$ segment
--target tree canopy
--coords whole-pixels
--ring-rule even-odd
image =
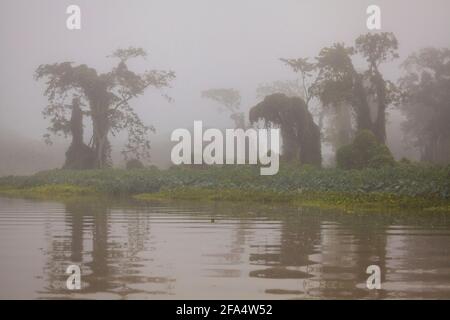
[[[50,139],[50,134],[62,134],[66,136],[70,133],[70,115],[73,109],[71,104],[66,103],[75,96],[82,101],[81,105],[87,107],[82,110],[83,115],[90,117],[92,121],[93,135],[89,144],[95,155],[94,168],[102,168],[109,165],[111,148],[109,140],[109,135],[113,136],[124,130],[128,132],[128,141],[123,151],[125,157],[133,156],[139,158],[149,156],[150,144],[147,133],[155,131],[154,127],[145,125],[130,104],[130,100],[142,95],[149,86],[158,89],[166,88],[175,77],[175,73],[171,71],[157,70],[149,70],[139,74],[129,70],[127,63],[130,58],[144,58],[148,55],[143,49],[130,47],[126,49],[118,49],[108,57],[120,60],[117,66],[107,73],[98,73],[95,69],[83,64],[78,66],[71,62],[66,62],[51,64],[45,64],[38,67],[35,73],[35,80],[45,79],[46,86],[45,95],[50,103],[43,111],[43,115],[50,120],[49,133],[46,137]]]
[[[319,128],[314,122],[312,117],[303,99],[299,97],[288,97],[283,94],[273,94],[265,98],[262,102],[251,108],[249,115],[250,122],[255,123],[262,120],[266,127],[278,127],[280,128],[283,145],[283,156],[286,161],[293,161],[297,160],[303,164],[321,165],[321,155],[320,132]]]
[[[392,102],[392,98],[395,92],[395,86],[389,81],[384,79],[379,69],[380,64],[390,61],[398,57],[397,51],[398,43],[393,33],[383,33],[368,33],[357,38],[354,47],[349,47],[342,43],[336,43],[331,46],[321,49],[314,62],[309,62],[307,58],[287,59],[280,59],[301,76],[305,100],[308,105],[312,99],[318,99],[324,112],[330,113],[332,110],[335,116],[333,121],[340,125],[350,126],[352,122],[348,119],[342,119],[341,113],[343,109],[345,114],[352,115],[345,110],[350,105],[356,124],[354,131],[361,130],[371,130],[381,143],[385,143],[386,139],[386,109]],[[359,55],[367,61],[368,67],[366,71],[357,71],[353,63],[354,55]],[[344,132],[346,137],[352,128],[343,128],[337,127],[337,132]],[[376,115],[373,119],[372,114]]]
[[[406,117],[404,128],[408,138],[414,145],[419,148],[423,161],[427,161],[437,163],[449,163],[450,157],[450,49],[426,48],[409,56],[402,65],[405,75],[399,80],[400,92],[400,96],[399,101],[400,107]]]
[[[201,95],[204,98],[212,100],[216,102],[221,106],[225,107],[226,111],[230,112],[230,117],[235,124],[236,128],[245,128],[245,120],[243,112],[239,112],[241,103],[241,95],[239,91],[235,89],[231,88],[215,88],[213,89],[209,89],[202,92]],[[218,109],[221,111],[223,109]]]

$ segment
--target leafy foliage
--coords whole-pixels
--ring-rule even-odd
[[[320,192],[324,197],[334,193],[351,195],[355,197],[360,195],[379,194],[412,197],[422,197],[432,199],[450,199],[450,166],[444,167],[434,167],[410,164],[403,164],[358,170],[326,169],[319,169],[309,166],[302,166],[282,164],[279,173],[273,176],[260,176],[259,168],[252,166],[235,166],[211,167],[204,171],[186,167],[176,167],[164,171],[153,168],[126,170],[113,169],[76,171],[70,170],[55,170],[42,172],[32,176],[20,177],[13,176],[0,178],[0,190],[11,187],[23,189],[49,185],[72,185],[110,194],[131,194],[152,193],[164,190],[177,190],[185,188],[206,188],[210,190],[228,189],[258,192],[268,192],[282,195],[286,193],[302,194],[306,192]]]
[[[217,89],[211,89],[203,91],[201,94],[202,98],[210,99],[218,103],[231,113],[230,117],[234,122],[236,128],[245,128],[245,118],[243,113],[239,112],[241,101],[241,96],[238,90],[231,88],[219,88]],[[223,111],[220,108],[219,111]]]
[[[300,80],[296,82],[298,82],[301,88],[302,92],[299,96],[303,98],[308,107],[315,94],[314,93],[316,79],[315,76],[315,64],[310,62],[308,58],[289,59],[285,59],[281,58],[280,60],[286,64],[287,66],[291,67],[294,72],[300,74]],[[273,92],[276,93],[284,93],[282,92]]]
[[[355,44],[356,50],[365,58],[372,68],[378,67],[382,63],[390,61],[399,58],[399,56],[397,52],[398,48],[398,42],[394,34],[390,33],[383,32],[381,33],[369,33],[360,36],[356,39]]]
[[[256,93],[257,99],[263,100],[267,96],[279,93],[284,94],[289,97],[300,97],[305,99],[303,90],[302,90],[300,85],[298,81],[294,80],[287,80],[285,81],[275,81],[271,83],[263,83],[258,86]]]
[[[140,169],[144,168],[144,166],[142,162],[137,159],[131,159],[126,162],[126,169],[129,170],[136,169]]]
[[[331,123],[329,132],[343,132],[343,139],[326,139],[337,144],[333,147],[339,147],[340,141],[346,140],[352,130],[351,119],[345,120],[339,113],[349,105],[355,118],[357,130],[371,130],[380,142],[384,143],[386,139],[386,118],[385,113],[387,108],[393,101],[397,93],[396,86],[391,82],[383,78],[379,68],[380,64],[387,62],[398,57],[397,51],[398,47],[397,39],[393,33],[381,32],[383,33],[369,33],[356,38],[355,47],[348,47],[343,43],[336,43],[329,47],[323,48],[316,57],[314,62],[309,62],[307,58],[291,59],[280,59],[302,77],[300,82],[303,86],[303,96],[308,106],[311,100],[319,100],[322,111],[318,112],[320,121],[319,126],[323,128],[322,121],[326,115]],[[368,62],[368,70],[361,72],[357,71],[353,64],[352,57],[358,54]],[[376,104],[376,118],[372,120],[370,110],[372,104]]]
[[[386,166],[391,166],[395,164],[395,160],[387,147],[383,144],[378,143],[376,137],[369,130],[365,130],[358,132],[353,143],[342,147],[337,152],[336,157],[337,167],[345,169],[379,168]]]
[[[67,135],[70,131],[70,123],[69,119],[72,106],[66,102],[74,97],[79,98],[87,108],[82,111],[84,115],[91,117],[93,129],[92,148],[96,156],[96,167],[101,168],[107,165],[110,154],[109,134],[115,135],[123,130],[127,130],[129,140],[123,152],[125,156],[132,155],[138,158],[149,156],[150,145],[147,137],[148,133],[154,131],[153,127],[145,125],[129,104],[130,100],[143,94],[146,88],[151,87],[159,89],[170,86],[169,85],[176,75],[171,71],[149,70],[139,74],[128,69],[127,61],[132,58],[146,58],[146,53],[143,49],[131,47],[127,49],[118,49],[110,57],[119,59],[119,64],[108,73],[99,74],[96,70],[85,65],[75,65],[71,62],[40,65],[35,72],[35,80],[45,79],[46,87],[44,94],[48,97],[49,104],[43,111],[44,117],[49,119],[51,124],[46,138],[50,139],[50,134],[62,134]]]
[[[267,97],[259,104],[251,108],[249,118],[251,123],[256,123],[262,119],[266,127],[280,127],[281,135],[283,142],[283,156],[286,161],[299,161],[304,164],[308,164],[321,166],[321,155],[320,132],[319,128],[314,122],[312,117],[308,110],[305,101],[298,97],[288,97],[282,94],[274,94]]]
[[[403,113],[406,117],[404,128],[405,133],[414,146],[418,147],[422,156],[422,160],[440,164],[450,163],[450,49],[446,49],[426,48],[408,57],[402,66],[406,73],[399,81],[401,94],[399,98],[399,104]]]

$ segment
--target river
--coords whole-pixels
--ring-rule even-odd
[[[300,208],[266,207],[247,204],[178,202],[164,202],[142,203],[130,200],[112,199],[77,200],[62,202],[0,197],[0,298],[43,299],[57,298],[108,299],[350,299],[429,298],[450,299],[450,216],[436,213],[404,212],[341,213],[337,211]],[[365,284],[368,278],[367,267],[372,265],[379,266],[381,273],[381,290],[369,290]],[[66,268],[71,265],[80,266],[81,290],[68,290]]]

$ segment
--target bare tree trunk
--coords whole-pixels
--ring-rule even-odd
[[[108,107],[103,105],[96,105],[92,110],[93,132],[94,130],[93,139],[93,146],[95,154],[95,164],[96,168],[101,169],[106,167],[110,165],[109,161],[110,155],[110,145],[108,139],[109,127],[110,129],[108,115],[107,113]]]
[[[93,153],[91,148],[84,144],[83,137],[83,115],[82,111],[80,107],[80,103],[79,99],[74,98],[72,102],[72,113],[70,123],[71,132],[72,136],[72,142],[69,148],[66,153],[66,158],[65,163],[63,168],[68,169],[73,169],[77,170],[86,169],[92,169],[94,164],[93,161]]]
[[[386,142],[386,91],[385,82],[377,69],[374,69],[373,81],[376,88],[377,94],[377,101],[378,107],[377,118],[374,124],[374,133],[380,143],[385,144]]]
[[[337,135],[336,144],[334,147],[336,150],[343,146],[351,143],[352,139],[352,131],[351,116],[350,109],[348,105],[343,103],[341,103],[335,106],[336,114],[336,123]]]
[[[373,131],[372,122],[370,116],[370,111],[367,99],[367,95],[362,80],[361,75],[357,74],[355,70],[354,75],[354,86],[353,93],[354,97],[353,106],[355,110],[356,115],[356,119],[358,130],[368,130]]]

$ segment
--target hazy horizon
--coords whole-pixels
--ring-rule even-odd
[[[296,78],[295,74],[280,62],[279,58],[313,57],[325,46],[341,41],[351,46],[357,36],[366,32],[366,9],[369,4],[378,4],[382,11],[382,31],[392,32],[398,37],[400,59],[381,68],[390,81],[398,78],[398,65],[411,53],[423,47],[450,47],[450,37],[448,39],[450,2],[444,0],[426,1],[365,1],[355,0],[343,2],[330,0],[280,1],[209,1],[203,0],[181,1],[86,1],[40,1],[6,0],[1,3],[0,18],[0,38],[2,43],[0,85],[0,130],[38,141],[44,145],[42,137],[48,125],[41,112],[48,102],[43,94],[44,83],[33,80],[33,73],[40,64],[72,61],[77,64],[84,63],[100,71],[106,71],[116,62],[105,57],[116,49],[132,46],[145,48],[149,55],[147,60],[131,63],[134,69],[169,69],[176,72],[177,78],[166,92],[175,100],[169,104],[156,90],[150,89],[141,97],[131,102],[145,123],[154,125],[157,131],[150,139],[158,142],[158,135],[166,134],[175,128],[191,127],[194,120],[202,120],[207,125],[222,128],[233,125],[227,114],[217,112],[217,106],[212,102],[201,98],[200,91],[211,88],[237,88],[242,94],[242,110],[246,112],[257,103],[256,88],[261,83]],[[78,4],[82,11],[82,30],[70,31],[65,28],[66,9],[69,4]],[[389,120],[396,133],[398,120],[395,111]]]

